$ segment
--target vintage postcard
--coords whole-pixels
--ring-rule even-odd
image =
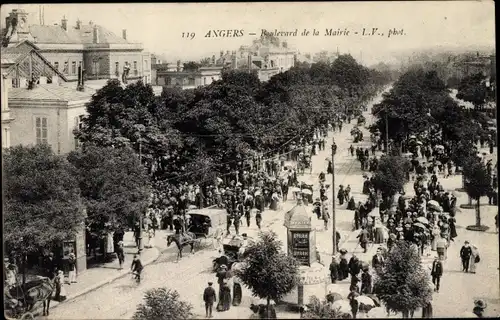
[[[4,276],[4,314],[11,319],[282,319],[499,317],[500,309],[495,22],[494,1],[353,1],[345,2],[146,3],[2,4],[1,9],[1,110]]]

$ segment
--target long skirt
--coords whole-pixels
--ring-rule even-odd
[[[270,208],[270,209],[276,211],[278,208],[278,200],[273,199],[272,201],[271,199]]]
[[[469,271],[473,273],[476,272],[476,265],[475,260],[476,256],[475,255],[471,255],[470,260],[469,267]]]
[[[234,306],[238,306],[241,304],[242,296],[242,289],[240,284],[238,283],[234,283],[233,286],[233,298],[232,305]]]
[[[349,277],[349,268],[348,263],[346,259],[341,259],[339,265],[339,280],[343,280]]]

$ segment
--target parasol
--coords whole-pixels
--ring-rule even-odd
[[[422,142],[421,141],[417,141],[417,145],[422,145]]]
[[[266,305],[267,305],[267,301],[266,299],[258,298],[254,298],[253,304],[256,305],[261,305],[259,304]],[[271,298],[270,303],[270,305],[275,305],[274,299],[273,301]]]
[[[444,148],[444,146],[442,145],[437,145],[436,144],[435,149],[439,149],[443,150]]]
[[[332,305],[332,309],[336,309],[338,311],[342,313],[346,313],[350,314],[351,312],[351,308],[349,302],[346,300],[337,300],[339,301],[335,301]]]
[[[418,216],[417,221],[423,224],[429,224],[429,222],[427,218],[423,217],[419,217]]]
[[[426,228],[425,225],[421,224],[423,223],[418,222],[416,223],[412,224],[416,227],[424,229]]]
[[[416,139],[416,136],[415,135],[411,135],[410,134],[409,139]]]
[[[308,189],[302,189],[302,192],[303,194],[312,195],[312,191]]]
[[[233,194],[233,192],[229,190],[227,190],[223,193],[228,196],[232,196]]]
[[[188,214],[187,213],[184,217],[188,219],[189,219],[192,217]]]
[[[261,195],[261,191],[259,190],[258,190],[254,193],[254,197],[255,196]]]
[[[335,292],[331,292],[326,295],[326,299],[327,301],[332,303],[336,301],[342,300],[343,298],[341,294]]]
[[[361,304],[365,304],[363,305],[367,306],[375,307],[375,302],[371,298],[364,295],[362,295],[357,297],[356,296],[356,300]]]
[[[440,205],[437,201],[433,200],[430,200],[428,203],[428,205],[436,207],[439,207]]]
[[[197,209],[197,206],[195,205],[189,205],[188,209]]]
[[[297,187],[293,187],[289,190],[291,190],[291,192],[300,192],[301,190],[301,189]]]
[[[402,155],[408,157],[413,155],[413,153],[411,152],[406,152],[408,153],[405,153]]]
[[[367,294],[366,296],[372,299],[375,304],[376,307],[380,307],[380,301],[378,297],[377,298],[375,294]]]

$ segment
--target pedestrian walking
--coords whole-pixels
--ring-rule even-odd
[[[331,283],[334,284],[336,283],[337,279],[339,279],[339,264],[335,256],[333,258],[332,256],[332,261],[329,267]]]
[[[431,272],[432,282],[435,286],[434,290],[435,292],[439,292],[440,284],[440,279],[443,273],[443,266],[438,256],[435,256],[434,260],[432,264]]]
[[[470,246],[468,241],[465,241],[460,251],[460,256],[462,261],[462,265],[463,271],[467,273],[469,270],[470,260],[472,253],[472,249]]]
[[[436,243],[436,248],[438,255],[438,256],[441,261],[445,260],[445,256],[447,247],[447,242],[444,238],[439,236],[439,237]]]
[[[340,184],[339,189],[337,196],[340,205],[343,205],[345,197],[345,192],[342,184],[341,186]]]
[[[141,280],[141,273],[143,269],[143,267],[142,263],[140,259],[137,255],[134,255],[132,264],[131,265],[131,271],[135,277],[136,280],[139,284]]]
[[[119,241],[117,245],[116,252],[117,257],[119,262],[119,268],[120,270],[123,269],[124,257],[125,259],[124,254],[123,241]]]
[[[256,225],[257,225],[259,230],[261,230],[261,226],[262,218],[261,211],[259,210],[257,210],[256,215]]]
[[[469,268],[470,272],[474,274],[476,273],[476,264],[480,262],[480,258],[479,251],[475,245],[472,245],[471,248],[471,255],[470,259]]]
[[[71,283],[76,283],[76,257],[72,250],[69,254],[68,259],[68,269],[69,273],[68,280],[69,285],[71,285]]]
[[[369,268],[368,267],[364,267],[361,276],[361,294],[367,295],[372,293],[372,276],[369,272]]]
[[[359,303],[357,299],[356,299],[359,295],[355,288],[351,287],[350,293],[348,294],[347,298],[349,302],[353,319],[355,319],[359,309]]]
[[[205,303],[206,317],[206,318],[210,318],[214,317],[212,315],[213,305],[216,300],[216,293],[212,286],[214,282],[208,282],[208,288],[207,286],[204,290],[203,297]]]
[[[433,318],[432,313],[433,315],[433,312],[432,301],[428,301],[424,306],[422,309],[422,318]]]
[[[362,252],[366,253],[367,251],[367,245],[369,237],[369,233],[368,232],[365,228],[365,226],[362,226],[361,229],[362,229],[360,232],[357,237],[359,240],[360,245],[363,249],[364,251]]]

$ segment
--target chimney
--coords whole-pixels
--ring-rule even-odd
[[[83,80],[83,71],[82,66],[78,66],[78,76],[77,91],[84,91]]]
[[[127,31],[128,30],[124,29],[122,31],[122,38],[125,40],[127,40]]]
[[[216,58],[214,54],[212,57],[212,63],[214,66],[216,62]]]
[[[93,43],[95,44],[99,43],[99,31],[97,26],[96,24],[93,28]]]
[[[76,29],[78,30],[81,29],[81,21],[78,19],[77,18],[75,30]]]
[[[61,25],[64,30],[67,31],[67,21],[68,21],[65,17],[64,15],[63,18],[61,21]]]

